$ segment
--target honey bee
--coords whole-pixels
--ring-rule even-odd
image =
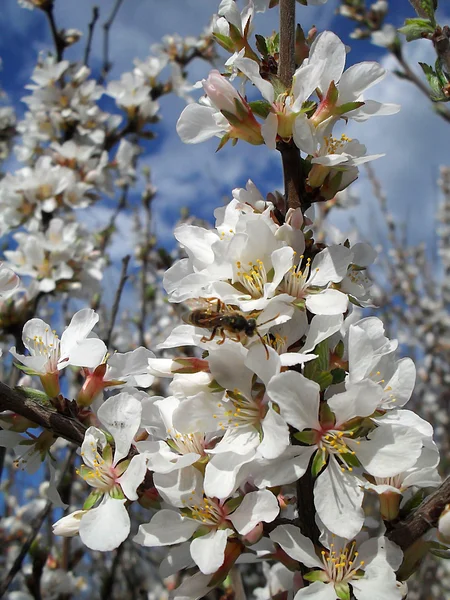
[[[209,337],[205,335],[201,338],[201,342],[212,341],[217,334],[221,336],[216,344],[223,344],[227,338],[240,343],[242,334],[248,337],[258,336],[265,349],[267,360],[269,355],[265,341],[258,331],[256,318],[246,316],[238,310],[230,310],[221,300],[214,298],[203,299],[205,304],[203,308],[197,308],[193,310],[183,318],[186,322],[195,326],[210,330],[211,334]],[[213,303],[217,302],[215,309]]]

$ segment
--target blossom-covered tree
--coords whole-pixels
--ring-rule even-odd
[[[20,0],[20,4],[46,15],[54,40],[54,53],[41,56],[28,84],[24,117],[15,123],[10,111],[2,151],[5,159],[13,144],[19,166],[0,179],[0,230],[8,244],[0,270],[0,323],[4,336],[3,381],[0,385],[0,444],[16,458],[4,463],[7,514],[4,531],[11,548],[4,553],[5,576],[0,588],[9,598],[134,597],[138,594],[194,600],[217,592],[243,600],[245,596],[327,600],[403,599],[408,595],[408,579],[417,572],[427,552],[448,556],[450,480],[442,481],[432,425],[407,405],[415,389],[416,369],[377,315],[361,313],[375,306],[369,273],[377,253],[363,240],[324,243],[321,211],[342,196],[359,176],[361,165],[382,157],[345,133],[349,120],[357,124],[376,117],[384,124],[401,106],[368,99],[365,93],[387,75],[381,64],[366,60],[346,68],[348,48],[334,32],[296,28],[296,0],[221,1],[209,27],[196,39],[168,36],[119,80],[110,80],[109,33],[122,2],[118,0],[104,26],[104,61],[97,79],[88,64],[99,10],[94,8],[82,62],[66,59],[66,49],[81,39],[78,30],[57,28],[53,0]],[[262,193],[250,178],[245,188],[234,188],[230,202],[214,210],[214,226],[186,217],[173,232],[181,250],[169,254],[158,246],[152,216],[154,189],[148,169],[139,174],[139,159],[151,142],[161,109],[159,99],[172,91],[187,101],[175,128],[185,144],[244,144],[280,154],[285,192]],[[113,292],[104,275],[118,266],[109,252],[120,220],[132,208],[131,192],[138,181],[144,182],[139,207],[135,208],[136,258],[123,257],[117,288]],[[106,226],[93,234],[82,215],[101,205],[105,196],[118,200]],[[417,16],[403,31],[413,40],[412,28],[437,28],[434,1],[417,0]],[[43,473],[38,494],[18,508],[15,469],[25,470],[33,482]],[[280,29],[270,36],[254,35],[261,12],[279,13]],[[186,81],[190,64],[196,57],[212,63],[213,69],[195,86]],[[386,3],[376,2],[365,25],[380,34]],[[118,322],[119,309],[127,279],[138,289]],[[435,66],[444,102],[450,74]],[[358,8],[345,1],[344,15],[356,18]],[[324,5],[326,0],[300,1],[303,5]],[[191,95],[198,87],[202,94],[197,103]]]

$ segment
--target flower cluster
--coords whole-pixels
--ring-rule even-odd
[[[348,138],[345,134],[335,138],[332,131],[337,123],[350,119],[360,122],[376,116],[395,114],[399,109],[398,105],[380,103],[362,97],[365,91],[383,79],[386,71],[375,62],[358,63],[345,71],[346,47],[335,34],[329,31],[320,34],[306,51],[308,55],[294,73],[292,89],[286,89],[277,74],[265,69],[269,60],[278,50],[274,40],[265,40],[260,59],[243,38],[237,45],[225,34],[227,27],[249,32],[253,11],[251,1],[242,14],[236,13],[235,3],[226,3],[215,26],[220,30],[219,39],[230,52],[236,50],[226,63],[233,76],[239,74],[254,85],[263,98],[249,102],[219,71],[212,71],[202,85],[206,95],[196,104],[187,105],[176,126],[181,139],[187,143],[198,143],[215,136],[221,137],[219,149],[230,139],[235,143],[240,139],[256,145],[264,143],[273,150],[278,142],[293,141],[300,151],[305,152],[308,172],[306,183],[311,189],[320,188],[333,194],[344,189],[358,177],[358,165],[378,158],[382,155],[366,156],[366,147],[357,140]]]

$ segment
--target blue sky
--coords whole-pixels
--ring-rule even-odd
[[[347,133],[366,144],[370,153],[386,153],[386,157],[373,164],[384,185],[391,209],[401,220],[407,218],[411,240],[427,240],[434,230],[434,208],[438,200],[437,179],[439,166],[447,157],[447,125],[433,113],[430,104],[409,84],[390,75],[369,94],[377,100],[400,103],[403,108],[399,115],[371,120],[363,124],[350,124]],[[161,102],[162,122],[157,126],[158,140],[149,146],[149,154],[143,158],[143,163],[150,165],[158,191],[155,207],[155,220],[161,243],[171,246],[173,224],[182,206],[187,206],[193,214],[211,220],[214,207],[222,203],[234,187],[243,186],[248,178],[252,178],[264,194],[276,188],[281,189],[281,169],[278,155],[264,147],[253,147],[240,143],[234,148],[228,147],[215,155],[216,139],[197,146],[184,146],[175,133],[175,123],[185,103],[176,97],[165,97]],[[176,32],[185,35],[198,33],[218,6],[219,0],[125,0],[111,32],[111,55],[114,65],[111,77],[116,78],[125,70],[131,70],[133,57],[146,58],[150,44],[158,42],[164,34]],[[17,0],[2,0],[0,19],[0,55],[4,61],[0,80],[20,113],[23,109],[20,100],[39,51],[51,47],[51,41],[44,15],[37,10],[27,11],[18,6]],[[395,67],[395,61],[369,42],[348,39],[352,26],[347,20],[335,14],[337,2],[330,0],[324,7],[298,7],[297,19],[307,30],[313,23],[320,29],[333,29],[352,49],[348,56],[348,64],[366,60],[380,60],[388,70]],[[362,197],[362,205],[352,211],[340,211],[335,220],[344,230],[350,228],[350,218],[356,218],[369,240],[380,221],[376,205],[370,193],[370,187],[362,174],[356,188]],[[86,32],[94,2],[90,0],[55,0],[56,21],[59,27],[76,27]],[[415,65],[419,60],[432,62],[433,53],[428,42],[416,42],[407,46],[407,54]],[[413,16],[408,0],[395,0],[389,21],[400,27],[406,16]],[[272,10],[256,19],[256,31],[267,33],[276,27],[277,10]],[[101,27],[97,27],[92,52],[92,65],[95,72],[101,60]],[[195,61],[190,71],[190,80],[195,81],[207,75],[208,65]],[[97,207],[91,213],[93,222],[107,221],[108,212]],[[102,0],[100,26],[107,17],[113,4],[112,0]],[[80,57],[84,46],[82,41],[68,52],[68,58]],[[123,236],[117,252],[125,254]],[[124,230],[130,223],[125,217],[121,222]]]

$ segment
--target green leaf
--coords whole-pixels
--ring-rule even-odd
[[[345,381],[346,376],[346,372],[345,370],[340,368],[336,368],[336,369],[331,370],[331,374],[333,378],[332,384],[339,384]]]
[[[26,387],[16,386],[16,390],[24,396],[42,406],[53,407],[53,405],[50,400],[50,399],[45,392],[31,388]]]
[[[249,103],[249,105],[253,113],[265,119],[267,117],[271,110],[271,106],[267,101],[261,100],[257,100],[259,101],[254,101]]]
[[[307,445],[311,445],[315,443],[315,441],[317,433],[314,431],[301,431],[303,432],[298,432],[293,435],[294,438],[299,441]]]
[[[327,403],[328,402],[322,402],[320,406],[319,413],[319,417],[320,421],[323,425],[327,424],[328,425],[334,425],[335,423],[335,416],[334,414]]]
[[[14,363],[14,364],[17,368],[23,372],[28,375],[40,375],[40,373],[36,371],[18,363]]]
[[[337,114],[342,115],[346,113],[357,109],[364,105],[366,103],[361,101],[362,102],[349,102],[342,105],[338,107],[338,109]]]
[[[237,496],[239,497],[229,499],[225,504],[228,514],[232,513],[235,510],[239,507],[243,500],[243,496]]]
[[[233,53],[234,49],[234,45],[232,40],[229,37],[219,33],[213,33],[213,36],[216,40],[219,45],[229,52]]]
[[[319,581],[326,582],[328,581],[326,573],[320,569],[316,570],[313,570],[303,576],[303,580],[304,579],[311,582]]]
[[[345,350],[345,346],[342,340],[336,345],[334,352],[341,360],[342,358]]]
[[[112,447],[108,444],[106,444],[105,447],[102,452],[102,456],[105,461],[109,464],[112,464],[112,460],[113,456]]]
[[[342,583],[335,583],[334,589],[336,594],[340,600],[349,600],[351,599],[350,588],[348,584],[346,583],[340,582]]]
[[[99,490],[93,490],[86,499],[83,505],[83,510],[88,510],[92,508],[101,498],[103,496],[103,492],[97,491]]]
[[[327,371],[329,367],[329,353],[328,340],[324,340],[318,344],[315,348],[314,352],[318,357],[316,360],[316,364],[318,368],[322,371]]]
[[[248,116],[248,111],[247,109],[242,103],[239,99],[235,98],[234,102],[236,109],[236,113],[241,119],[245,120]]]
[[[354,468],[360,467],[361,465],[356,455],[349,453],[351,452],[347,452],[345,453],[340,455],[340,457],[349,467]]]
[[[273,56],[279,53],[279,33],[277,33],[270,36],[272,37],[266,38],[266,43],[268,51],[269,54]]]
[[[313,101],[314,100],[311,100],[307,101],[302,104],[301,113],[304,113],[308,115],[310,113],[314,113],[317,107],[317,102]]]
[[[241,120],[233,113],[229,111],[223,109],[220,111],[232,126],[240,126],[241,124]]]
[[[221,139],[217,148],[216,151],[217,152],[223,148],[229,140],[231,138],[227,132]]]
[[[429,19],[417,18],[405,19],[405,25],[398,30],[398,31],[406,36],[406,40],[411,41],[422,38],[434,33],[435,27]]]
[[[126,499],[125,496],[122,491],[119,484],[116,484],[116,485],[113,489],[109,491],[111,498],[116,499],[122,500]]]
[[[401,510],[402,517],[405,517],[416,509],[421,504],[424,499],[426,495],[424,489],[419,489],[404,505]]]
[[[256,46],[258,50],[263,57],[267,57],[268,55],[268,50],[265,37],[261,35],[257,34],[255,35],[256,41]]]
[[[313,477],[317,477],[325,466],[327,462],[327,458],[328,456],[326,451],[322,451],[318,450],[315,454],[312,464],[311,470]]]
[[[234,43],[235,44],[240,44],[242,48],[242,43],[244,42],[243,37],[240,31],[236,26],[231,23],[229,23],[229,31],[230,37]]]
[[[449,77],[445,74],[442,68],[442,64],[440,59],[438,58],[435,63],[435,71],[438,78],[441,84],[442,88],[448,85],[449,81]]]
[[[331,373],[327,371],[323,371],[319,373],[318,373],[314,379],[320,386],[321,391],[323,391],[327,389],[333,382],[333,377]]]
[[[438,0],[416,0],[415,2],[411,2],[413,5],[419,17],[423,16],[424,14],[428,16],[428,18],[432,21],[434,25],[436,24],[435,19],[435,13],[438,4]]]
[[[442,88],[441,77],[443,74],[441,70],[441,76],[436,73],[432,66],[419,62],[419,66],[420,65],[425,75],[431,90],[430,98],[435,102],[442,101],[446,101],[447,99],[443,93]],[[446,85],[447,81],[443,84]]]

